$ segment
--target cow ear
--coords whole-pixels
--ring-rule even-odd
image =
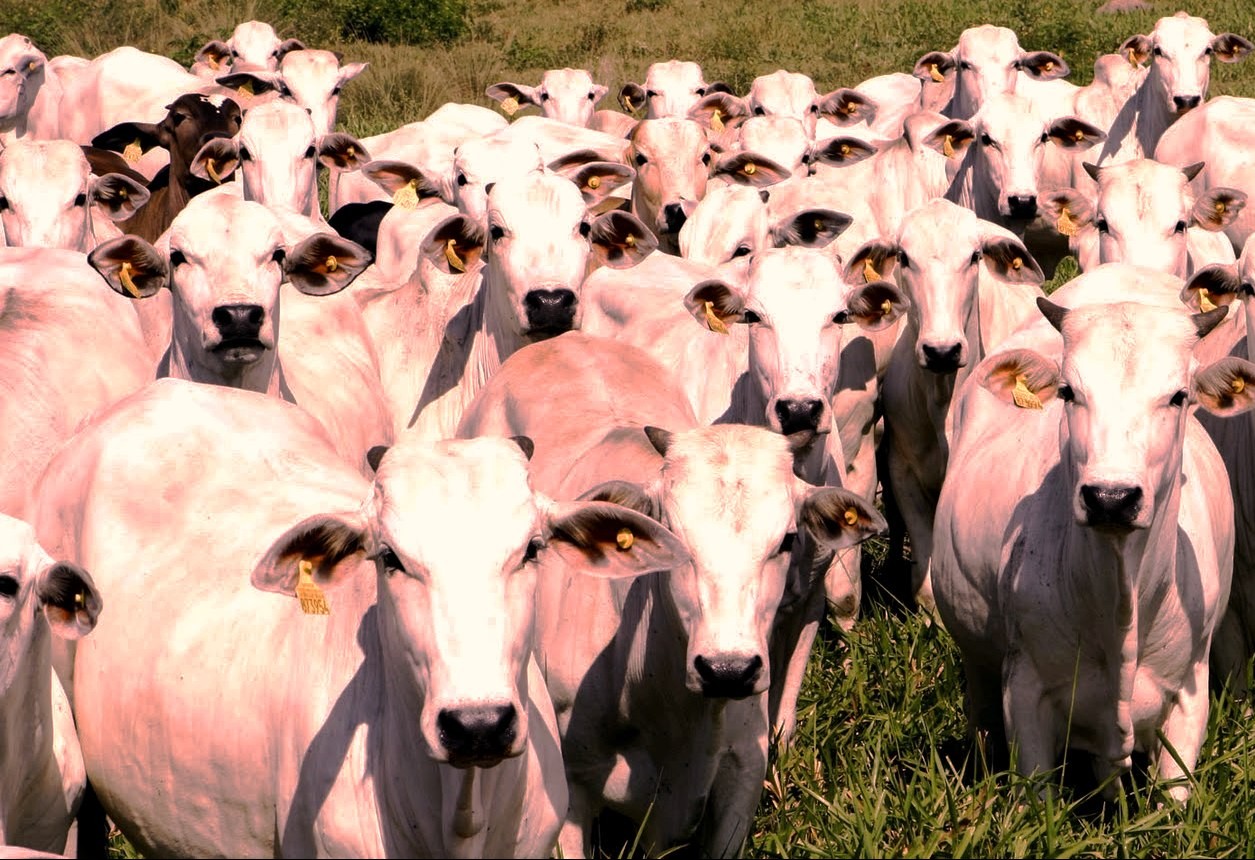
[[[627,113],[634,114],[644,106],[647,100],[645,90],[638,83],[628,82],[621,89],[618,98],[620,105]]]
[[[607,502],[622,506],[656,520],[661,517],[661,505],[645,489],[641,484],[622,480],[612,480],[596,485],[578,496],[578,501],[598,501]]]
[[[116,173],[108,173],[92,180],[91,187],[91,198],[93,202],[104,207],[113,221],[127,220],[150,199],[150,193],[146,187],[123,175]]]
[[[1045,281],[1044,274],[1035,260],[1021,241],[1013,235],[986,234],[982,239],[981,249],[987,270],[997,278],[1005,282],[1011,283],[1040,285]]]
[[[1213,187],[1197,196],[1192,212],[1194,224],[1204,229],[1214,232],[1222,230],[1232,223],[1247,204],[1247,194],[1239,190],[1226,187]]]
[[[847,310],[844,315],[845,320],[854,322],[867,331],[879,331],[889,327],[910,307],[910,301],[896,285],[884,280],[869,283],[851,290],[846,296]]]
[[[341,88],[365,71],[369,66],[369,62],[354,62],[342,66],[338,73],[337,84],[337,88]]]
[[[1074,116],[1068,116],[1056,119],[1050,124],[1047,130],[1048,137],[1057,145],[1067,150],[1078,150],[1087,149],[1105,141],[1107,137],[1106,133],[1097,127]]]
[[[319,137],[317,145],[318,161],[327,168],[346,172],[358,170],[370,162],[371,156],[360,140],[346,133],[335,132]]]
[[[391,160],[373,160],[360,167],[360,173],[392,196],[392,202],[401,208],[414,209],[421,200],[434,198],[449,199],[439,181],[434,179],[422,169],[406,162]]]
[[[1255,48],[1255,44],[1243,37],[1232,33],[1223,33],[1213,37],[1210,43],[1216,59],[1226,63],[1233,63],[1245,59]]]
[[[473,270],[481,259],[486,240],[484,228],[475,220],[460,213],[448,216],[433,228],[422,241],[419,254],[444,274],[456,276]]]
[[[224,61],[230,59],[230,48],[226,43],[220,40],[211,40],[203,45],[194,58],[194,62],[202,62],[215,72],[225,65]]]
[[[670,570],[689,563],[692,558],[682,543],[668,530],[651,518],[621,505],[600,501],[554,502],[549,514],[549,537],[546,548],[580,572],[607,578],[623,578]]]
[[[939,126],[922,139],[923,144],[949,158],[957,156],[962,157],[968,147],[975,138],[975,133],[969,121],[960,119],[947,121]]]
[[[1066,307],[1053,303],[1043,296],[1038,296],[1035,301],[1039,310],[1056,331],[1062,333],[1062,327],[1069,309]]]
[[[153,296],[167,283],[169,270],[166,258],[144,239],[133,235],[124,235],[101,244],[88,254],[88,262],[106,281],[113,290],[129,298],[147,298]]]
[[[977,383],[1003,402],[1029,409],[1040,409],[1043,405],[1056,396],[1060,382],[1057,363],[1031,349],[1013,349],[996,355],[982,362],[974,372],[977,378]]]
[[[775,247],[794,246],[813,248],[822,248],[829,244],[849,227],[853,220],[851,216],[828,209],[805,209],[778,221],[770,227],[770,237]]]
[[[867,242],[857,249],[846,264],[843,274],[844,279],[850,284],[870,283],[888,278],[894,271],[899,250],[897,243],[879,239],[875,239]]]
[[[284,272],[288,281],[302,293],[312,296],[325,296],[339,292],[347,287],[372,261],[372,256],[366,249],[354,242],[332,233],[317,233],[306,238],[288,252],[283,263]]]
[[[1195,313],[1203,313],[1221,306],[1226,306],[1240,297],[1241,283],[1236,264],[1212,264],[1202,268],[1193,274],[1183,288],[1180,295],[1181,301]]]
[[[589,235],[590,249],[597,263],[612,268],[629,268],[637,264],[657,248],[657,238],[639,218],[629,212],[616,210],[600,214],[592,223]]]
[[[215,138],[206,142],[199,150],[189,166],[190,172],[199,178],[220,184],[230,178],[239,165],[238,144],[233,138]]]
[[[877,103],[866,95],[850,88],[840,88],[829,93],[819,100],[818,107],[819,115],[840,126],[850,126],[862,121],[870,123],[875,119],[878,109]]]
[[[289,38],[280,43],[275,52],[276,62],[281,62],[285,55],[291,51],[300,50],[306,50],[305,44],[299,40],[294,38]]]
[[[1128,38],[1123,42],[1118,50],[1128,61],[1130,65],[1137,66],[1141,65],[1150,57],[1153,45],[1151,40],[1147,35],[1138,34]]]
[[[259,590],[294,595],[303,572],[308,574],[314,584],[321,587],[333,587],[345,581],[367,554],[367,535],[365,525],[358,512],[335,514],[320,514],[309,517],[289,529],[268,549],[251,574],[251,584]]]
[[[75,640],[90,633],[94,628],[103,605],[101,596],[88,572],[77,565],[67,562],[56,562],[43,569],[38,575],[37,594],[50,627],[55,634],[67,640]]]
[[[847,136],[829,138],[814,145],[810,151],[811,163],[822,163],[835,166],[849,166],[869,158],[879,150],[875,145],[857,138]]]
[[[866,539],[883,533],[887,528],[886,520],[873,506],[860,496],[844,488],[823,487],[811,490],[802,501],[797,514],[798,527],[806,529],[820,545],[834,551],[855,545]]]
[[[373,473],[377,473],[380,465],[384,456],[391,446],[386,445],[377,445],[371,447],[366,454],[367,463]]]
[[[694,318],[713,332],[724,334],[729,332],[728,325],[744,321],[744,295],[735,288],[720,280],[712,279],[701,282],[693,287],[685,297],[684,304]]]
[[[1043,219],[1053,224],[1055,229],[1061,234],[1068,237],[1075,237],[1079,231],[1092,223],[1094,211],[1092,205],[1086,197],[1073,189],[1060,189],[1052,191],[1041,192],[1038,196],[1038,202]]]
[[[1070,68],[1060,55],[1047,51],[1036,51],[1023,54],[1019,61],[1020,70],[1036,80],[1043,81],[1048,81],[1066,77],[1070,72]]]
[[[708,91],[688,112],[687,116],[719,135],[742,122],[752,114],[746,100],[738,97],[729,92],[719,91]]]
[[[1255,366],[1248,361],[1235,356],[1228,356],[1196,372],[1193,382],[1194,397],[1205,410],[1222,417],[1229,417],[1250,411],[1255,405]]]
[[[99,148],[121,153],[127,161],[138,160],[138,155],[154,148],[167,146],[168,136],[160,125],[151,123],[125,122],[114,126],[94,137],[89,145]]]
[[[948,52],[933,51],[925,54],[915,64],[912,73],[915,77],[925,82],[942,83],[955,74],[956,66],[953,55]]]
[[[218,77],[214,79],[216,83],[225,88],[234,90],[238,93],[254,96],[261,95],[271,91],[283,92],[285,88],[282,75],[278,72],[264,71],[252,71],[248,72],[236,72]]]
[[[712,175],[740,185],[763,188],[791,178],[792,172],[770,158],[752,151],[741,150],[737,152],[721,155],[717,160]]]
[[[486,93],[487,97],[499,103],[506,114],[512,116],[519,110],[520,106],[529,105],[539,107],[540,101],[537,95],[537,88],[509,82],[503,82],[487,86]]]
[[[593,207],[605,200],[616,189],[632,181],[635,177],[635,171],[625,165],[602,161],[593,161],[584,164],[573,172],[569,177],[580,190],[587,207]]]

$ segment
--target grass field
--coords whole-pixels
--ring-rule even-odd
[[[28,30],[48,53],[96,54],[126,42],[186,61],[205,38],[225,38],[236,22],[256,17],[276,22],[281,34],[340,50],[348,60],[369,60],[372,68],[346,88],[340,107],[341,127],[362,137],[423,117],[446,100],[491,105],[483,89],[503,79],[534,85],[545,68],[586,67],[615,94],[625,81],[642,79],[648,63],[673,57],[701,61],[709,80],[723,79],[743,93],[755,76],[782,68],[809,73],[823,92],[889,71],[907,71],[924,51],[951,48],[962,29],[985,21],[1015,28],[1025,49],[1054,49],[1072,64],[1072,81],[1088,82],[1093,59],[1182,6],[1156,1],[1151,11],[1095,17],[1097,3],[1077,0],[774,0],[475,0],[467,4],[466,35],[451,44],[423,47],[312,40],[292,0],[189,0],[113,0],[88,6],[76,0],[0,0],[0,26]],[[1125,857],[1250,857],[1255,846],[1254,732],[1246,703],[1216,699],[1190,806],[1161,808],[1156,784],[1133,786],[1124,802],[1108,807],[1079,792],[1039,795],[1037,786],[1006,772],[978,778],[969,775],[957,650],[947,636],[918,616],[872,598],[852,635],[827,634],[817,645],[801,700],[796,745],[774,762],[746,851],[750,856]],[[1255,1],[1201,0],[1184,8],[1209,19],[1214,32],[1231,31],[1255,39]],[[1255,95],[1255,61],[1213,69],[1212,94]],[[880,578],[883,543],[873,541],[867,554],[869,578]],[[113,856],[135,856],[119,838]]]

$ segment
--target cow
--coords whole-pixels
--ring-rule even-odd
[[[540,84],[534,87],[510,82],[503,82],[491,85],[486,89],[486,95],[499,103],[504,111],[511,116],[524,106],[538,107],[544,116],[580,127],[587,127],[595,112],[597,103],[607,94],[608,88],[604,85],[595,83],[590,72],[582,69],[563,68],[547,70],[542,74]]]
[[[635,114],[644,106],[646,119],[669,117],[685,117],[697,102],[711,92],[731,92],[730,86],[722,82],[707,82],[699,64],[691,61],[671,60],[652,63],[647,69],[644,83],[627,82],[621,89],[618,97],[621,106],[630,114]]]
[[[1024,328],[976,367],[961,393],[950,464],[938,507],[932,581],[939,614],[963,655],[969,727],[989,732],[996,751],[1003,737],[1017,750],[1016,767],[1025,774],[1051,770],[1067,746],[1092,754],[1099,783],[1127,771],[1134,751],[1145,751],[1174,798],[1184,802],[1205,733],[1208,709],[1208,651],[1229,596],[1234,534],[1232,502],[1221,458],[1193,414],[1199,407],[1231,415],[1255,406],[1244,390],[1255,377],[1255,366],[1232,358],[1201,368],[1190,351],[1225,315],[1223,308],[1192,315],[1179,303],[1180,278],[1124,264],[1107,264],[1064,285],[1070,306],[1038,299],[1048,324]],[[1103,790],[1114,796],[1114,779]]]
[[[878,446],[883,465],[880,475],[887,501],[890,497],[911,540],[911,579],[908,597],[930,613],[934,607],[928,572],[936,502],[946,473],[948,456],[947,434],[953,395],[990,348],[999,343],[1026,320],[1038,318],[1036,302],[1044,275],[1022,242],[1009,231],[977,218],[971,211],[941,198],[907,213],[896,235],[868,242],[851,257],[844,276],[853,283],[869,270],[886,276],[896,266],[897,280],[910,303],[906,322],[895,346],[879,390],[885,430]],[[901,533],[892,533],[890,559],[901,557]]]
[[[630,164],[637,172],[632,188],[631,210],[657,237],[660,249],[667,253],[678,253],[678,234],[686,219],[705,193],[714,156],[702,125],[689,118],[644,119],[635,125],[628,136]]]
[[[230,89],[243,90],[259,96],[276,91],[281,98],[292,101],[310,112],[317,134],[326,135],[335,131],[339,97],[343,87],[368,68],[369,63],[357,62],[342,64],[340,55],[333,51],[310,49],[296,49],[285,52],[281,57],[275,70],[233,71],[216,79],[218,83]]]
[[[56,139],[61,135],[58,113],[62,87],[57,72],[51,68],[47,57],[28,37],[18,33],[11,33],[0,39],[0,148],[22,138],[43,139]]]
[[[1255,122],[1255,100],[1228,96],[1219,96],[1186,113],[1165,131],[1154,150],[1155,160],[1182,168],[1198,164],[1203,165],[1192,177],[1193,190],[1201,197],[1213,189],[1228,187],[1240,190],[1248,195],[1255,194],[1255,167],[1247,155]],[[1236,252],[1241,252],[1250,236],[1255,233],[1255,208],[1241,211],[1234,220],[1225,224],[1224,231]]]
[[[1247,201],[1247,194],[1234,188],[1214,187],[1196,197],[1189,183],[1204,167],[1196,163],[1182,169],[1144,158],[1100,167],[1085,161],[1084,168],[1094,180],[1098,191],[1094,198],[1070,188],[1040,192],[1039,204],[1046,220],[1069,239],[1069,248],[1084,271],[1106,262],[1132,262],[1146,267],[1160,269],[1183,278],[1211,263],[1235,262],[1232,245],[1222,231],[1241,215]]]
[[[755,77],[745,98],[739,98],[727,92],[707,93],[688,113],[718,110],[720,125],[726,120],[735,123],[751,116],[780,116],[791,117],[801,122],[809,140],[848,133],[845,127],[871,123],[875,119],[877,106],[870,97],[849,88],[840,88],[822,96],[818,92],[812,79],[804,74],[780,69],[773,73]],[[822,127],[822,134],[816,131]]]
[[[737,856],[761,792],[773,722],[792,724],[792,698],[780,691],[799,682],[813,639],[786,632],[800,608],[822,592],[802,556],[839,550],[879,531],[883,521],[868,502],[843,489],[809,486],[792,473],[796,439],[739,424],[698,427],[682,391],[668,382],[665,368],[633,347],[575,331],[515,352],[484,389],[458,428],[459,437],[513,433],[524,427],[534,429],[537,484],[555,481],[556,497],[617,501],[656,517],[679,538],[693,560],[682,567],[624,582],[581,576],[578,571],[556,571],[542,577],[537,598],[537,652],[557,713],[572,802],[559,842],[564,857],[591,856],[594,820],[604,807],[625,815],[641,828],[641,845],[651,853],[697,838],[706,856]],[[669,421],[667,428],[641,422]]]
[[[1207,99],[1212,58],[1227,63],[1240,62],[1255,49],[1255,44],[1243,37],[1232,33],[1213,34],[1206,20],[1181,11],[1170,17],[1160,18],[1149,35],[1138,34],[1127,39],[1119,49],[1132,65],[1151,61],[1149,69],[1134,93],[1121,108],[1095,161],[1099,165],[1133,159],[1154,157],[1159,139],[1175,121],[1197,108]]]
[[[92,632],[104,603],[89,573],[73,563],[55,560],[40,546],[29,523],[0,514],[0,640],[4,652],[0,665],[0,718],[5,742],[0,761],[0,839],[7,856],[24,856],[28,848],[34,856],[56,856],[66,849],[67,837],[86,790],[86,773],[70,707],[50,660],[52,637],[75,640]]]
[[[197,51],[190,72],[208,78],[216,78],[230,71],[275,71],[283,56],[290,51],[304,49],[305,45],[298,39],[280,40],[272,25],[265,22],[253,20],[238,24],[234,29],[230,38],[225,41],[215,39],[207,42]]]
[[[552,706],[532,654],[532,612],[540,561],[555,552],[598,575],[633,576],[688,560],[677,540],[650,518],[610,503],[554,502],[529,486],[524,440],[489,439],[432,443],[406,438],[377,458],[373,482],[341,460],[313,419],[289,403],[249,392],[165,378],[105,412],[61,451],[41,482],[36,533],[91,569],[111,611],[74,653],[73,700],[88,777],[110,818],[144,855],[545,857],[552,849],[568,803]],[[633,546],[620,551],[615,536],[626,529]],[[165,527],[154,532],[149,515],[160,516]],[[129,671],[139,656],[146,671]]]
[[[124,174],[112,173],[96,176],[80,146],[65,140],[35,141],[22,138],[0,150],[0,232],[4,244],[13,247],[46,247],[89,252],[101,241],[119,236],[121,231],[112,222],[128,220],[149,198],[149,190]]]

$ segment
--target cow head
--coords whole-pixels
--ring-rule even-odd
[[[595,83],[589,71],[566,68],[546,71],[542,76],[540,85],[535,87],[507,82],[490,85],[485,92],[487,96],[502,104],[502,109],[512,115],[520,106],[531,105],[539,108],[544,116],[563,122],[581,127],[587,127],[598,103],[607,93],[607,87]]]
[[[1213,35],[1205,19],[1179,12],[1173,16],[1159,19],[1150,35],[1135,35],[1126,40],[1119,49],[1132,64],[1140,64],[1150,58],[1152,62],[1146,84],[1160,101],[1160,108],[1170,116],[1181,115],[1198,106],[1207,98],[1210,79],[1211,62],[1213,58],[1229,63],[1243,60],[1255,47],[1249,40],[1232,33]]]
[[[6,131],[14,124],[19,122],[29,111],[44,80],[47,62],[46,56],[25,36],[15,33],[0,38],[0,131]]]

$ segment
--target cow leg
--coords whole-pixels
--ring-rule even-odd
[[[894,497],[911,542],[911,591],[917,607],[926,611],[936,617],[935,603],[932,592],[930,573],[933,526],[936,504],[936,493],[931,492],[924,486],[919,476],[902,457],[892,455],[896,452],[891,451],[890,468]]]
[[[1026,776],[1044,773],[1054,768],[1058,757],[1060,742],[1053,707],[1046,696],[1045,688],[1031,660],[1019,653],[1011,652],[1004,662],[1002,704],[1008,743],[1016,760],[1017,772]]]
[[[724,712],[724,735],[733,740],[728,752],[722,757],[708,796],[702,830],[702,857],[739,857],[760,799],[768,762],[768,738],[766,713],[760,696],[739,702],[729,703]]]
[[[788,746],[796,726],[796,706],[806,667],[824,613],[825,593],[815,584],[808,589],[804,597],[786,611],[779,614],[771,636],[770,652],[772,656],[769,712],[772,728],[782,745]]]
[[[558,842],[562,858],[584,858],[591,855],[591,847],[589,837],[595,812],[585,789],[576,782],[569,780],[569,807],[560,831]]]
[[[1207,658],[1201,658],[1195,664],[1190,683],[1183,685],[1163,724],[1163,737],[1170,743],[1185,766],[1184,770],[1168,750],[1162,744],[1155,744],[1154,767],[1161,777],[1168,780],[1183,779],[1191,776],[1205,737],[1209,710],[1209,670]],[[1174,800],[1184,804],[1190,794],[1190,785],[1186,782],[1172,787],[1167,791]]]

